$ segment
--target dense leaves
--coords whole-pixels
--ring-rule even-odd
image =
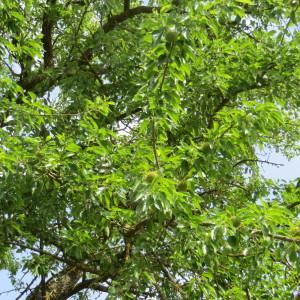
[[[299,153],[299,98],[300,76],[299,1],[266,0],[190,1],[122,1],[3,0],[0,5],[0,91],[1,95],[0,128],[0,242],[1,248],[0,265],[14,276],[18,270],[32,274],[33,281],[27,287],[15,277],[14,283],[28,299],[91,299],[89,292],[103,293],[112,299],[290,299],[299,282],[300,261],[299,182],[277,182],[264,178],[260,172],[262,164],[275,164],[262,156],[265,149],[275,148],[291,158]]]

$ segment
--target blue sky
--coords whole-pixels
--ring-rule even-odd
[[[278,167],[267,164],[263,164],[261,167],[262,173],[265,177],[272,179],[283,179],[289,181],[289,180],[293,180],[299,177],[300,177],[300,157],[296,157],[291,160],[290,161],[280,154],[278,153],[273,153],[269,155],[269,161],[280,164],[283,164],[283,166]]]

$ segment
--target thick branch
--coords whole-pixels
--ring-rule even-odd
[[[43,46],[44,52],[43,56],[44,62],[44,68],[48,68],[52,66],[53,64],[53,50],[52,37],[52,33],[54,25],[54,21],[52,16],[51,15],[51,10],[54,5],[55,5],[56,1],[57,0],[48,0],[47,3],[51,6],[47,8],[46,9],[43,16],[42,31],[43,36],[42,39]]]
[[[71,292],[82,275],[82,271],[77,269],[76,267],[68,267],[63,270],[54,276],[46,282],[45,293],[45,297],[43,297],[42,292],[42,287],[40,283],[34,290],[25,300],[41,300],[45,299],[50,300],[64,300],[69,298]]]
[[[128,11],[130,8],[130,0],[124,0],[124,12]]]
[[[159,7],[139,6],[125,11],[120,14],[113,16],[109,18],[107,23],[103,25],[103,31],[106,33],[113,30],[114,28],[120,24],[128,19],[135,17],[136,15],[143,14],[150,14],[154,12],[155,11],[159,11],[160,9]]]
[[[105,279],[101,278],[101,280],[98,278],[95,278],[91,279],[85,280],[77,284],[72,291],[72,295],[74,295],[84,289],[91,289],[93,290],[107,293],[109,288],[107,286],[103,286],[105,285],[98,283],[101,281],[105,281]]]

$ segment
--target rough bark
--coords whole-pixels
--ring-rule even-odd
[[[52,38],[53,30],[55,23],[52,16],[51,15],[51,10],[54,5],[55,5],[56,1],[57,0],[48,0],[47,3],[49,6],[45,11],[43,16],[42,31],[43,36],[42,38],[42,42],[44,51],[43,56],[44,64],[44,68],[48,68],[52,66],[53,66],[53,45]]]
[[[64,300],[69,298],[72,294],[72,292],[80,278],[82,277],[83,272],[75,267],[68,267],[63,270],[48,280],[45,285],[45,297],[43,297],[42,292],[42,284],[39,284],[34,290],[25,300]]]

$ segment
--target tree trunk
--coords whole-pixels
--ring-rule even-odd
[[[73,294],[72,292],[77,283],[83,274],[81,270],[79,270],[75,267],[68,267],[63,270],[48,280],[45,285],[45,296],[43,299],[42,293],[43,287],[41,283],[34,289],[32,293],[27,296],[26,300],[64,300],[69,298]]]

